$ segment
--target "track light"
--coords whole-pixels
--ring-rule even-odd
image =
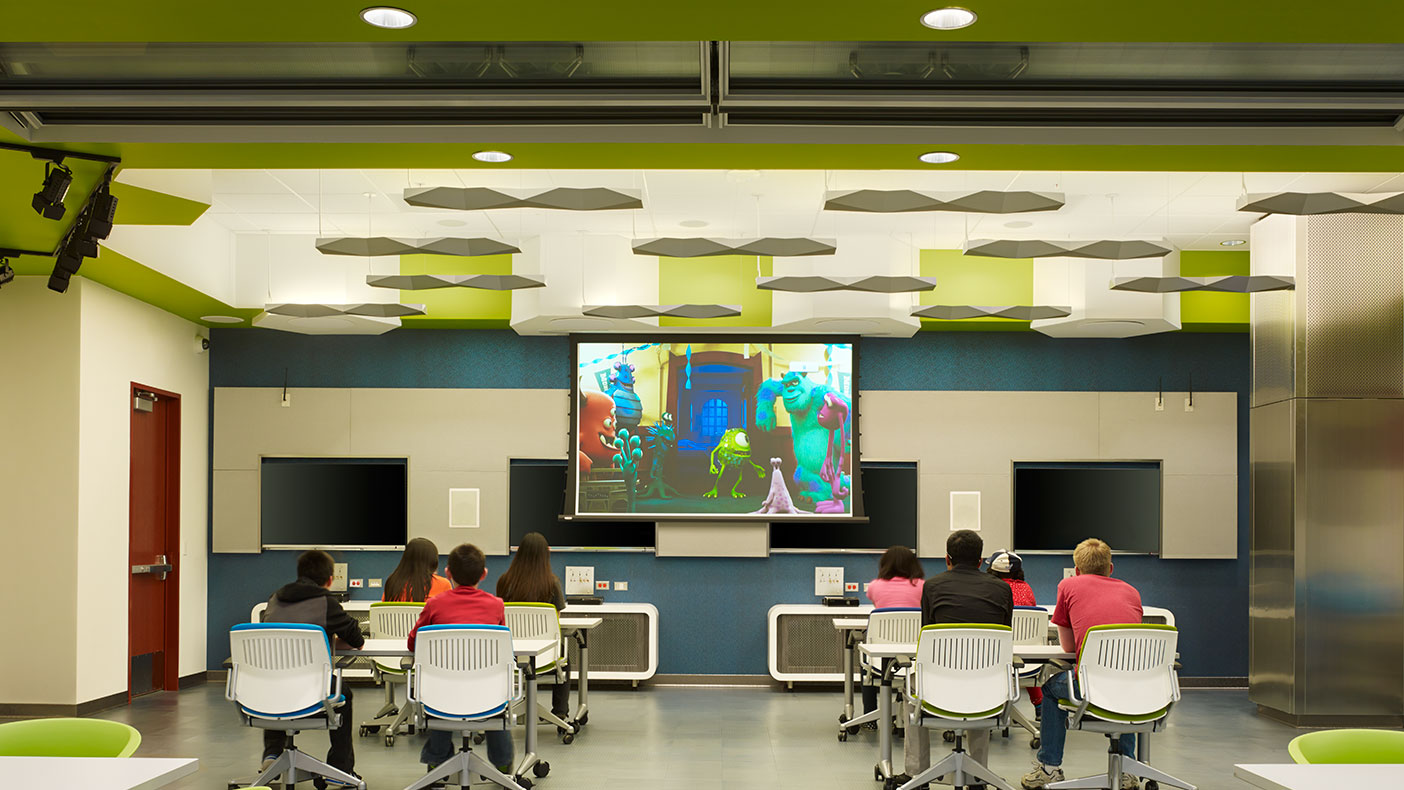
[[[14,279],[15,273],[13,269],[10,265],[8,259],[4,258],[0,258],[0,288]]]
[[[89,204],[89,214],[85,231],[85,235],[93,239],[101,240],[108,237],[113,227],[117,202],[117,198],[110,193],[108,184],[104,184],[92,197]]]
[[[59,293],[64,293],[68,288],[70,279],[81,267],[84,256],[81,241],[75,240],[63,246],[56,257],[55,264],[48,283],[48,288]]]
[[[40,191],[33,195],[32,206],[36,212],[47,219],[56,220],[62,219],[66,210],[63,203],[73,179],[71,171],[60,162],[50,162],[46,167],[46,175]]]

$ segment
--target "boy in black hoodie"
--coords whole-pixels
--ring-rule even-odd
[[[264,622],[296,623],[317,625],[323,628],[336,645],[342,643],[357,650],[365,643],[358,622],[344,611],[328,590],[334,570],[334,560],[326,551],[310,550],[300,555],[297,564],[298,580],[282,587],[270,598],[264,616]],[[349,685],[342,684],[344,703],[339,709],[342,726],[329,730],[330,747],[325,761],[334,767],[354,775],[352,694]],[[282,730],[264,730],[263,767],[267,767],[284,750],[286,735]],[[325,788],[326,781],[319,777],[313,783],[319,788]]]

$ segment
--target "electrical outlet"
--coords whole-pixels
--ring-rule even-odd
[[[332,582],[329,589],[338,592],[343,592],[347,589],[348,567],[348,563],[334,563],[333,570]]]
[[[595,589],[598,591],[608,591],[610,588],[610,582],[602,580],[595,582]]]
[[[382,588],[382,579],[377,578],[373,578],[368,580],[368,588]]]
[[[815,567],[815,596],[842,595],[844,590],[844,567]]]
[[[565,595],[591,595],[594,589],[594,566],[567,566],[565,580]]]
[[[845,592],[859,592],[859,584],[850,582],[849,583],[845,583],[844,588]]]
[[[364,585],[364,580],[360,578],[354,578],[349,580],[349,587],[354,588],[362,588]]]
[[[863,591],[865,594],[869,591],[871,582],[866,582],[864,583],[863,584]]]
[[[614,591],[628,591],[628,581],[615,581],[614,584]]]
[[[1063,568],[1063,578],[1066,579],[1074,577],[1076,575],[1075,568]]]

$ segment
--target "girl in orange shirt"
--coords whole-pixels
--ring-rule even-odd
[[[450,584],[446,578],[436,573],[439,557],[436,545],[430,540],[423,538],[414,538],[408,542],[398,565],[385,581],[383,601],[422,602],[450,589]]]

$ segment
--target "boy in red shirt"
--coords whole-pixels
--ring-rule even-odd
[[[1058,627],[1060,643],[1065,651],[1077,653],[1087,630],[1096,625],[1137,624],[1142,622],[1142,604],[1138,591],[1126,582],[1112,578],[1111,548],[1104,542],[1091,537],[1079,544],[1074,551],[1075,576],[1063,580],[1058,587],[1055,611],[1051,622]],[[1035,790],[1064,779],[1061,767],[1066,736],[1067,718],[1058,706],[1058,700],[1071,698],[1071,673],[1063,672],[1048,680],[1043,687],[1041,742],[1034,769],[1021,779],[1024,790]],[[1128,734],[1121,737],[1121,753],[1135,755],[1135,735]],[[1139,787],[1138,779],[1123,773],[1121,790],[1133,790]]]
[[[476,587],[487,575],[484,553],[473,544],[461,544],[448,554],[447,570],[452,589],[428,600],[407,640],[409,650],[414,650],[417,632],[420,627],[434,624],[505,625],[505,608],[501,599]],[[510,773],[514,755],[514,747],[510,732],[503,730],[485,732],[489,762],[505,773]],[[429,730],[427,739],[419,759],[431,769],[452,757],[454,750],[452,733],[442,730]]]

